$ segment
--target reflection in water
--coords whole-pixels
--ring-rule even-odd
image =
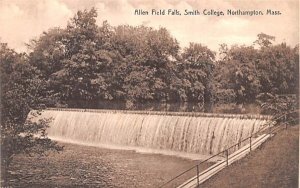
[[[220,113],[243,114],[260,114],[261,110],[260,106],[256,104],[243,104],[227,103],[229,104],[218,103],[214,104],[214,103],[204,105],[203,103],[189,102],[157,102],[153,101],[149,102],[142,102],[134,104],[129,105],[124,102],[120,101],[96,101],[98,102],[92,101],[90,102],[77,100],[75,101],[69,101],[67,106],[60,106],[63,107],[76,108],[99,109],[104,109],[127,110],[139,110],[158,111],[191,112],[201,112]]]

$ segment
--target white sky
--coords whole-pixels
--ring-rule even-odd
[[[244,44],[251,45],[256,39],[256,35],[262,32],[276,37],[277,42],[285,42],[293,46],[299,43],[299,4],[298,0],[258,0],[254,1],[248,0],[159,0],[151,0],[0,0],[0,41],[8,43],[11,48],[15,48],[18,51],[26,51],[25,45],[29,40],[39,36],[42,32],[47,30],[52,27],[65,27],[69,19],[79,10],[88,9],[94,6],[98,11],[98,23],[100,24],[103,20],[107,20],[110,24],[114,26],[122,24],[137,25],[144,24],[155,28],[162,27],[166,27],[170,32],[180,43],[181,47],[187,46],[189,42],[196,42],[201,43],[216,51],[221,43],[234,44]],[[179,9],[182,13],[186,9],[197,9],[201,11],[205,9],[223,10],[225,13],[227,9],[254,10],[261,10],[266,13],[266,9],[280,10],[283,14],[279,16],[225,16],[221,17],[211,16],[140,16],[134,15],[134,10],[139,9],[150,10],[154,8],[159,9]]]

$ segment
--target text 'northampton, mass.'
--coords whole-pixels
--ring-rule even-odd
[[[183,13],[180,10],[176,9],[152,9],[151,11],[140,9],[135,9],[134,11],[134,15],[147,15],[162,16],[166,15],[175,16],[182,16],[180,15],[189,16],[201,15],[210,16],[224,16],[226,12],[226,15],[235,16],[253,16],[272,15],[279,15],[283,14],[280,11],[276,10],[267,9],[266,11],[256,10],[237,10],[229,9],[225,11],[216,10],[212,9],[204,9],[201,11],[197,9],[195,10],[191,10],[185,9]]]

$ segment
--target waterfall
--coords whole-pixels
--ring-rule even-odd
[[[141,112],[98,110],[89,110],[87,111],[72,109],[61,110],[53,109],[44,110],[38,118],[53,118],[47,131],[50,138],[57,140],[68,142],[72,142],[90,145],[113,145],[122,148],[133,147],[158,150],[163,151],[169,151],[208,155],[216,154],[250,135],[266,125],[268,118],[260,116],[250,117],[250,116],[218,114],[188,113],[154,112]]]

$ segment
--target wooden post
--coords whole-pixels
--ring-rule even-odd
[[[285,129],[287,129],[287,125],[286,118],[287,120],[287,115],[284,116]]]
[[[250,151],[252,151],[252,136],[250,136]]]
[[[229,156],[228,152],[228,148],[226,151],[226,163],[228,167],[228,154]]]
[[[199,165],[197,165],[197,186],[198,184],[197,188],[198,188],[200,184],[199,181]]]

